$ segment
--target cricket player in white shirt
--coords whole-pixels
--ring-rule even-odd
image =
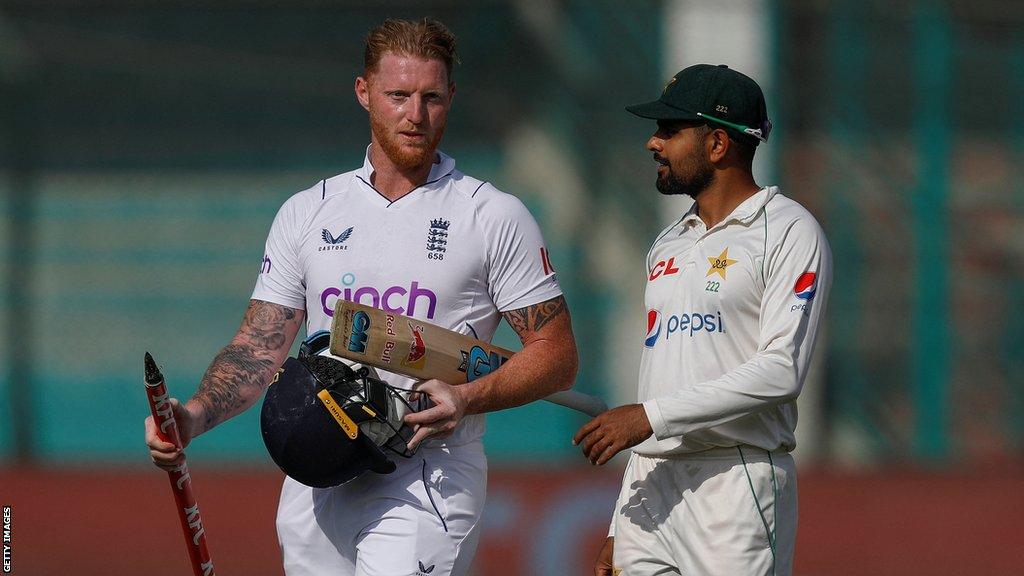
[[[592,464],[603,464],[620,451],[632,448],[607,540],[595,565],[595,575],[791,575],[797,520],[796,476],[791,451],[795,448],[796,405],[823,318],[832,275],[830,247],[818,223],[808,211],[775,188],[756,185],[751,168],[756,145],[766,142],[771,128],[762,91],[754,80],[727,67],[702,64],[683,69],[667,83],[659,100],[626,108],[635,115],[657,121],[657,129],[646,144],[658,165],[657,189],[664,194],[687,194],[696,200],[691,209],[659,235],[647,257],[645,305],[648,322],[640,366],[638,403],[609,410],[580,428],[574,439]]]
[[[400,389],[415,387],[433,406],[404,416],[415,431],[408,447],[419,450],[410,458],[396,458],[397,470],[386,475],[367,473],[335,488],[318,490],[286,477],[278,510],[277,529],[288,576],[441,576],[466,574],[476,550],[486,489],[486,461],[483,451],[484,413],[524,404],[571,386],[578,363],[568,312],[537,225],[521,201],[457,170],[453,159],[437,150],[454,94],[455,38],[441,23],[427,19],[419,22],[387,20],[366,37],[364,74],[355,81],[355,95],[370,116],[371,140],[362,168],[321,181],[286,201],[273,221],[259,278],[239,332],[212,362],[195,395],[185,405],[174,403],[183,443],[254,405],[281,366],[304,319],[307,333],[330,329],[334,305],[339,298],[350,299],[490,340],[503,316],[522,339],[523,349],[496,371],[459,387],[435,380],[420,383],[381,371],[380,377]],[[155,463],[166,469],[181,463],[181,453],[158,439],[150,418],[145,436]]]

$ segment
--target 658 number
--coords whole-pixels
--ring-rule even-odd
[[[427,254],[428,259],[439,260],[443,260],[444,256],[444,253],[431,252]]]

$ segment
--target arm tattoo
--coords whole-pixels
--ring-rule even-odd
[[[263,387],[263,373],[272,368],[274,363],[272,359],[258,357],[258,352],[253,346],[229,344],[217,355],[204,375],[199,388],[194,398],[204,406],[205,416],[204,428],[208,430],[244,406],[246,402],[241,392],[243,388]]]
[[[529,333],[538,331],[556,317],[566,311],[566,304],[563,296],[559,296],[550,300],[531,306],[506,312],[502,315],[519,336],[524,342]]]
[[[276,304],[253,300],[246,312],[240,330],[231,343],[220,351],[207,370],[193,399],[203,405],[205,414],[204,428],[207,430],[236,413],[245,406],[252,397],[259,394],[267,384],[268,372],[275,368],[282,354],[287,354],[286,345],[290,344],[289,329],[288,324],[296,322],[297,310]]]
[[[255,347],[270,351],[277,351],[282,347],[287,339],[284,333],[284,328],[287,321],[294,319],[296,314],[294,309],[279,305],[255,300],[249,307],[246,312],[242,328]]]

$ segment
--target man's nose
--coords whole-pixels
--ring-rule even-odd
[[[409,101],[406,112],[406,119],[411,123],[415,125],[421,124],[423,122],[425,114],[425,104],[422,97],[418,95],[413,95]]]

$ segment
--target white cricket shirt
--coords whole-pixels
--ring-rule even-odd
[[[335,304],[340,297],[419,319],[490,342],[503,312],[533,305],[562,294],[546,254],[540,229],[521,201],[457,170],[453,158],[439,152],[426,183],[393,203],[371,186],[373,169],[368,154],[361,169],[330,178],[289,198],[280,209],[269,232],[263,264],[251,298],[307,311],[307,333],[330,328]],[[484,431],[484,415],[466,416],[451,438],[431,444],[454,446],[480,439]],[[380,370],[383,380],[408,389],[414,380]]]
[[[655,435],[633,449],[641,455],[659,457],[746,444],[769,450],[791,450],[795,447],[796,401],[805,377],[831,285],[832,267],[830,248],[818,223],[807,210],[772,187],[766,187],[743,202],[724,221],[708,230],[696,212],[696,204],[677,222],[661,233],[648,255],[645,300],[648,330],[644,339],[639,378],[639,395]]]

